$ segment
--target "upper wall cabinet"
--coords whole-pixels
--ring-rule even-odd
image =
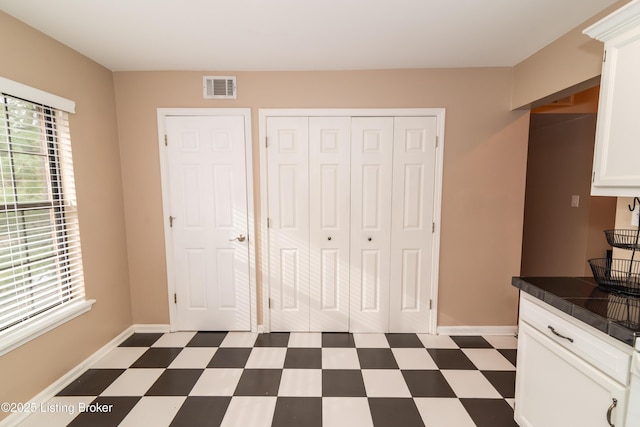
[[[635,0],[583,31],[591,37],[604,42],[604,53],[598,113],[591,194],[606,196],[640,196],[640,0]]]

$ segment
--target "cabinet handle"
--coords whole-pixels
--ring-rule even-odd
[[[617,406],[617,402],[618,402],[616,398],[612,398],[612,403],[609,407],[607,411],[607,421],[610,427],[615,427],[615,426],[611,421],[611,417],[613,409]]]
[[[372,238],[370,237],[369,236],[367,240],[369,241],[372,241]]]
[[[332,241],[332,237],[330,236],[326,239],[330,241],[331,239]]]
[[[572,343],[575,341],[572,338],[564,336],[559,333],[550,325],[548,325],[548,329],[550,329],[553,334],[559,337],[567,340]]]

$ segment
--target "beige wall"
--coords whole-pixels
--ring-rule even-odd
[[[541,105],[553,100],[598,85],[601,71],[603,50],[603,44],[581,33],[585,28],[626,4],[630,0],[621,0],[534,54],[514,67],[513,84],[511,105],[514,109]]]
[[[87,298],[97,300],[91,311],[0,357],[0,402],[26,402],[131,325],[131,314],[120,167],[112,72],[0,12],[0,76],[8,78],[74,100],[77,113],[70,116],[70,124],[74,162]]]
[[[157,107],[248,107],[252,108],[256,205],[260,206],[259,193],[259,155],[257,141],[258,108],[378,108],[445,107],[446,111],[440,269],[439,325],[516,325],[517,292],[510,284],[511,276],[519,275],[528,121],[528,112],[513,112],[509,110],[511,73],[509,68],[316,72],[117,72],[114,77],[116,93],[128,239],[128,247],[134,323],[169,323],[156,112]],[[221,101],[203,100],[201,91],[202,75],[237,75],[238,99]]]

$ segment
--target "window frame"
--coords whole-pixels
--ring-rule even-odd
[[[84,283],[82,283],[82,291],[71,299],[53,304],[24,320],[11,325],[0,331],[0,356],[61,325],[90,310],[96,300],[87,300],[84,294]],[[65,212],[65,203],[58,203],[64,199],[63,189],[65,179],[61,174],[62,163],[59,152],[60,144],[55,138],[56,125],[55,120],[43,122],[43,159],[44,168],[47,168],[47,188],[54,203],[40,202],[31,202],[19,203],[17,198],[11,210],[6,208],[10,205],[2,205],[4,212],[16,211],[17,207],[31,207],[35,209],[45,209],[50,213],[53,228],[57,230],[60,220],[66,223]],[[0,77],[0,95],[21,99],[26,102],[39,105],[50,117],[54,116],[56,111],[75,113],[75,103],[64,98]],[[65,232],[56,231],[52,236],[52,241],[55,240],[65,248],[57,258],[69,257],[68,248],[69,235],[64,225]],[[6,151],[12,159],[15,154],[9,145]],[[76,230],[73,237],[79,239],[79,230]],[[14,197],[17,197],[17,188],[13,185]],[[66,263],[61,269],[69,268],[71,264]],[[67,281],[67,286],[73,285],[72,281]],[[63,288],[65,282],[60,282]],[[63,294],[64,290],[58,291]]]

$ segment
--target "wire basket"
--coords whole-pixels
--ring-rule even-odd
[[[594,312],[595,312],[612,321],[635,331],[640,331],[640,298],[629,296],[620,295],[615,293],[607,293],[605,297],[600,296],[596,298],[587,299],[584,306]]]
[[[595,258],[588,261],[595,279],[599,286],[625,295],[640,296],[640,261],[634,261],[626,259]]]
[[[630,250],[640,250],[640,242],[638,232],[640,231],[637,229],[612,229],[610,230],[605,230],[604,232],[609,245],[618,248]]]

